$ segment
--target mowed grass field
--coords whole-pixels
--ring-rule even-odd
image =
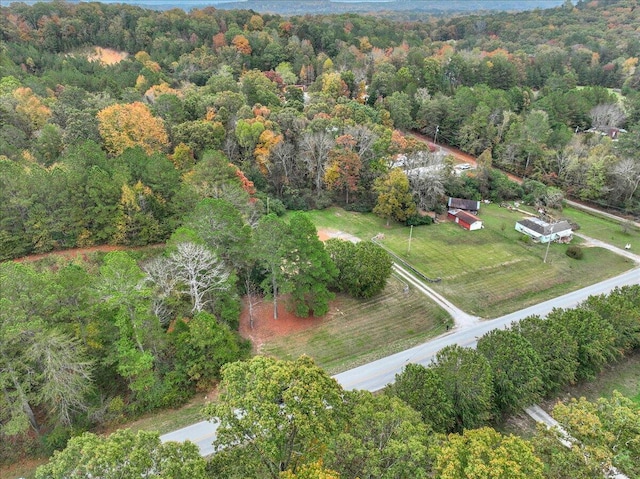
[[[623,224],[617,221],[593,215],[581,210],[566,206],[560,214],[564,218],[569,218],[577,223],[580,227],[578,233],[606,242],[623,249],[626,244],[631,244],[631,251],[640,254],[640,229],[631,223],[627,223],[626,228],[623,228]]]
[[[430,278],[441,278],[441,282],[428,285],[467,312],[485,318],[494,318],[583,287],[620,273],[634,266],[633,262],[601,248],[584,248],[584,258],[580,260],[570,259],[565,253],[568,245],[550,244],[547,261],[543,262],[548,245],[520,242],[521,234],[514,230],[515,222],[523,217],[522,213],[506,209],[493,204],[483,204],[479,216],[484,220],[485,228],[478,231],[468,231],[451,222],[442,222],[428,226],[414,227],[409,253],[409,228],[396,223],[386,228],[385,221],[371,214],[354,213],[335,208],[308,213],[317,227],[345,231],[367,240],[379,233],[384,233],[383,244]],[[574,239],[574,244],[579,244],[581,240]]]
[[[446,330],[446,324],[452,324],[450,316],[442,309],[413,288],[405,293],[403,282],[392,276],[383,292],[375,297],[367,300],[359,300],[342,295],[338,295],[327,317],[319,324],[311,328],[271,339],[262,346],[261,354],[292,360],[304,354],[313,358],[317,364],[332,374],[338,373],[422,343]]]

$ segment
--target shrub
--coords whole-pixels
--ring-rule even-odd
[[[530,244],[532,238],[525,234],[524,234],[520,237],[520,241],[525,244]]]
[[[568,247],[565,254],[571,258],[579,260],[582,259],[583,255],[583,251],[580,247],[573,245]]]
[[[347,211],[351,211],[361,213],[370,213],[375,205],[376,204],[372,205],[365,201],[359,201],[352,203],[346,204],[342,207]]]
[[[425,215],[424,216],[420,215],[415,215],[408,217],[405,221],[405,226],[411,226],[430,225],[433,223],[433,219],[429,216]]]
[[[269,197],[267,203],[267,197],[262,200],[266,208],[268,204],[268,213],[274,213],[277,217],[283,217],[287,210],[284,204],[280,199],[276,198]]]

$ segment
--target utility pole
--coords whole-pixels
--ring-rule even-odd
[[[547,257],[549,250],[550,245],[551,243],[551,239],[549,239],[546,250],[544,258],[543,263],[546,263]]]
[[[410,233],[408,247],[407,255],[411,254],[410,253],[411,245],[412,235],[413,225],[411,225],[410,228]]]

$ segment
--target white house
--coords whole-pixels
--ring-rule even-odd
[[[529,236],[535,241],[542,243],[546,243],[551,241],[568,242],[572,240],[572,230],[570,224],[564,220],[551,224],[543,221],[537,218],[525,218],[515,223],[515,229],[520,232]]]

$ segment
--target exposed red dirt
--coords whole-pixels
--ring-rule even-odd
[[[262,347],[266,341],[275,337],[284,336],[288,335],[294,332],[302,331],[314,327],[323,321],[324,317],[316,318],[312,317],[306,318],[301,318],[297,317],[291,312],[286,309],[286,297],[278,297],[278,319],[273,319],[273,304],[272,300],[268,300],[260,299],[258,304],[254,304],[253,311],[253,329],[251,326],[248,303],[246,296],[243,300],[243,306],[240,318],[240,324],[239,331],[241,336],[251,341],[255,352],[259,353]]]
[[[103,252],[107,253],[113,251],[126,250],[128,251],[145,248],[152,248],[165,246],[162,244],[157,244],[155,245],[149,245],[141,247],[131,247],[116,245],[100,245],[88,247],[67,249],[68,250],[57,250],[45,253],[29,255],[13,259],[16,262],[32,262],[40,260],[50,256],[60,256],[69,259],[75,259],[79,257],[86,261],[89,254],[97,252]]]
[[[477,167],[477,162],[475,157],[456,148],[452,146],[447,145],[442,147],[444,150],[458,159]],[[426,143],[431,147],[433,146],[433,139],[423,134],[416,132],[412,132],[412,135],[416,138]],[[520,184],[524,181],[519,177],[510,173],[504,172],[508,177],[510,179],[515,182]]]
[[[312,317],[306,318],[298,318],[291,312],[286,309],[286,297],[280,297],[278,301],[278,319],[273,318],[273,301],[260,298],[253,308],[253,328],[251,325],[247,296],[244,297],[241,315],[239,331],[242,337],[251,340],[255,352],[259,353],[262,346],[268,339],[281,336],[285,336],[291,333],[312,328],[323,321],[324,317],[316,318]],[[318,230],[318,236],[321,241],[325,241],[332,237],[330,230]]]

